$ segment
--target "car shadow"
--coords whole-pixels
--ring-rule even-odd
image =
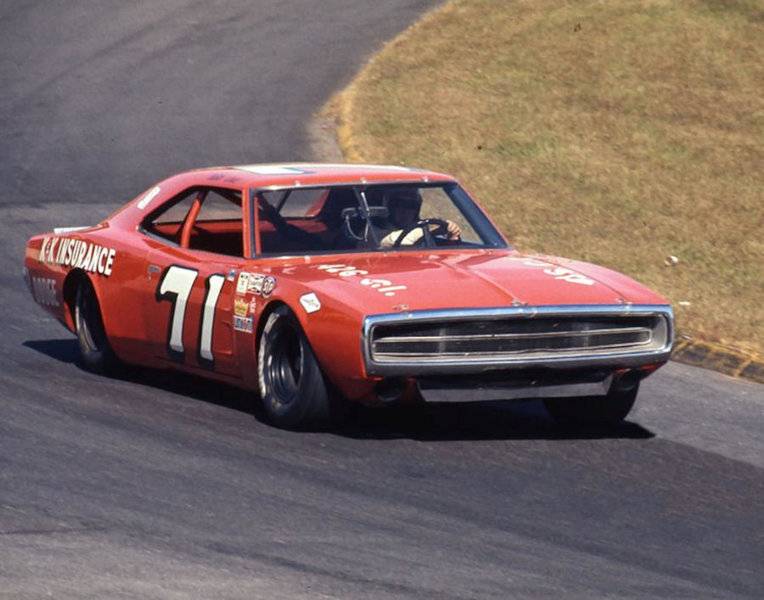
[[[516,440],[535,439],[558,440],[605,439],[649,439],[655,437],[654,433],[635,423],[627,421],[614,425],[562,426],[553,421],[540,400],[509,400],[505,401],[449,403],[431,403],[410,407],[387,407],[379,409],[360,407],[352,411],[353,415],[333,430],[335,434],[356,439],[390,439],[403,438],[421,441],[498,440]]]
[[[628,421],[612,426],[588,426],[562,427],[552,420],[540,400],[450,403],[429,403],[412,406],[390,406],[374,408],[351,404],[340,423],[324,429],[322,433],[360,440],[411,439],[422,441],[498,440],[543,439],[552,440],[609,439],[649,439],[655,437],[654,433],[638,424]],[[111,378],[160,389],[252,415],[259,422],[267,424],[268,420],[255,394],[229,385],[185,373],[131,366],[126,366]],[[23,345],[64,363],[75,364],[81,369],[77,339],[26,340]]]
[[[249,414],[264,422],[265,416],[252,394],[239,388],[191,374],[168,370],[129,365],[122,365],[117,372],[103,377],[162,390]],[[81,364],[77,339],[52,339],[50,340],[26,340],[22,345],[64,363],[75,365],[83,371],[87,371]]]
[[[47,340],[29,340],[22,343],[23,346],[44,354],[61,362],[72,364],[78,363],[79,352],[77,340],[67,339],[49,339]]]

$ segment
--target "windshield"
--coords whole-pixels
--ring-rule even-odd
[[[273,255],[296,254],[313,254],[337,252],[398,250],[441,247],[460,248],[493,248],[506,246],[501,236],[467,194],[455,183],[433,185],[401,184],[284,189],[258,192],[256,198],[260,253]]]

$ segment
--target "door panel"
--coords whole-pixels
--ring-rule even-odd
[[[238,270],[239,259],[157,244],[157,248],[151,251],[148,258],[146,301],[144,306],[148,328],[149,351],[160,359],[194,369],[212,370],[223,374],[240,376],[235,350],[232,318],[235,281],[228,278],[229,272]]]

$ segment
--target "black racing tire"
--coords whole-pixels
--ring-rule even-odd
[[[616,425],[624,420],[634,405],[639,389],[638,381],[632,387],[622,390],[612,390],[604,396],[594,396],[567,398],[549,398],[544,400],[545,407],[554,420],[561,425]]]
[[[114,373],[120,364],[110,345],[105,330],[97,297],[91,283],[87,278],[83,278],[77,286],[75,294],[74,313],[74,321],[79,344],[82,365],[91,372],[102,374]]]
[[[297,319],[286,306],[280,306],[269,314],[259,340],[258,361],[258,377],[260,396],[265,412],[275,426],[291,429],[303,429],[329,424],[334,415],[333,400],[319,364]]]

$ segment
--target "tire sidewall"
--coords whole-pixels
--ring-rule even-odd
[[[258,352],[258,383],[261,401],[268,417],[275,425],[287,428],[298,428],[320,423],[328,419],[329,397],[323,375],[308,341],[297,319],[287,307],[281,306],[272,311],[268,316],[260,337]],[[271,352],[274,337],[284,332],[279,329],[290,327],[297,336],[300,347],[300,355],[299,364],[301,373],[295,394],[290,398],[283,398],[279,394],[269,375],[269,361],[274,359]]]
[[[77,287],[75,295],[75,325],[80,351],[81,360],[85,368],[91,371],[99,373],[107,373],[114,365],[114,356],[109,345],[102,319],[98,300],[91,282],[84,277]],[[88,299],[93,305],[93,311],[89,313],[85,308],[85,303]],[[101,336],[101,342],[100,346],[94,341]]]

